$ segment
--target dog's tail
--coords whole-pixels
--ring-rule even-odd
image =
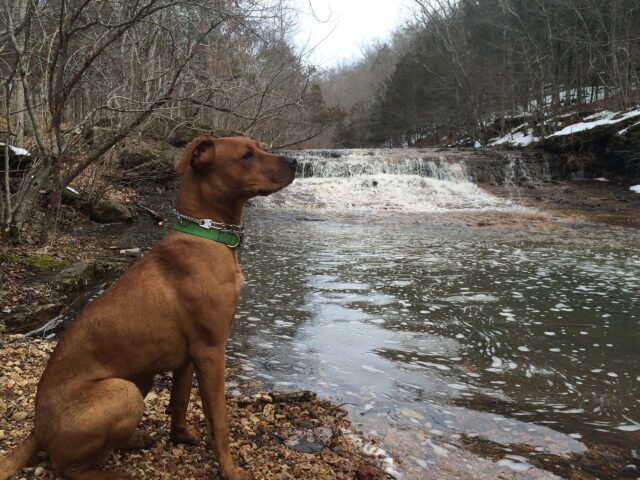
[[[7,480],[21,469],[40,449],[35,436],[35,431],[32,431],[13,451],[6,456],[0,459],[0,480]]]

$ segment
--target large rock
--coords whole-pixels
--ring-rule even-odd
[[[65,294],[73,293],[83,291],[99,282],[110,280],[121,274],[132,262],[128,259],[119,259],[110,261],[92,260],[81,260],[66,268],[57,273],[51,281],[51,285],[58,291]]]
[[[40,305],[20,306],[10,313],[5,316],[5,323],[6,327],[9,331],[20,332],[27,332],[48,321],[58,315],[64,308],[64,304],[60,303],[49,303]]]
[[[555,154],[556,158],[563,159],[567,169],[571,174],[570,178],[586,179],[601,177],[619,177],[631,182],[640,181],[640,126],[637,122],[638,118],[634,117],[623,122],[604,124],[588,130],[579,131],[573,134],[546,138],[538,144],[539,149]]]
[[[130,209],[120,202],[114,199],[103,198],[94,203],[90,207],[90,219],[99,223],[127,223],[133,221],[133,215]]]
[[[15,172],[23,172],[30,166],[33,160],[31,153],[24,149],[19,147],[9,146],[8,150],[9,156],[9,163],[10,169],[15,175]],[[4,174],[5,160],[5,144],[0,140],[0,173]]]
[[[81,203],[83,195],[80,191],[73,187],[68,186],[61,192],[61,203],[68,205],[77,205]]]

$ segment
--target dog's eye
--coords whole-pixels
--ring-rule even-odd
[[[244,155],[243,155],[242,159],[247,160],[251,159],[252,158],[254,154],[253,151],[249,151]]]

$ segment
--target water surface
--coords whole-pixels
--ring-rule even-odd
[[[469,181],[464,163],[416,152],[360,151],[319,158],[312,152],[301,164],[300,178],[284,192],[256,202],[247,212],[248,235],[239,255],[246,281],[229,347],[229,358],[243,366],[247,377],[259,377],[275,389],[311,389],[346,406],[356,425],[401,459],[404,478],[554,478],[569,457],[577,469],[588,448],[595,447],[605,455],[587,469],[601,478],[611,478],[606,463],[622,461],[627,478],[637,477],[640,452],[640,234],[637,230],[556,219],[518,206],[517,200],[495,197]],[[123,248],[148,246],[162,234],[161,230],[138,225],[125,230],[118,226],[99,229],[106,242]]]
[[[561,226],[551,234],[532,225],[472,227],[458,221],[448,222],[447,215],[329,218],[319,221],[255,210],[250,214],[250,235],[241,256],[246,282],[229,354],[246,365],[247,375],[256,375],[280,388],[311,388],[348,406],[363,429],[380,437],[384,446],[401,454],[411,479],[437,472],[450,452],[461,454],[460,435],[479,437],[500,445],[525,444],[541,454],[565,455],[583,451],[593,443],[622,445],[630,459],[637,444],[640,413],[640,307],[640,261],[637,232],[592,225]],[[507,451],[502,466],[537,476],[524,459]]]

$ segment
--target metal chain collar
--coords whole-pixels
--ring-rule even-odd
[[[214,221],[210,219],[199,219],[179,213],[176,209],[172,209],[174,214],[180,221],[187,221],[198,225],[203,228],[208,229],[215,229],[226,232],[241,235],[244,233],[244,224],[238,225],[228,224]]]

